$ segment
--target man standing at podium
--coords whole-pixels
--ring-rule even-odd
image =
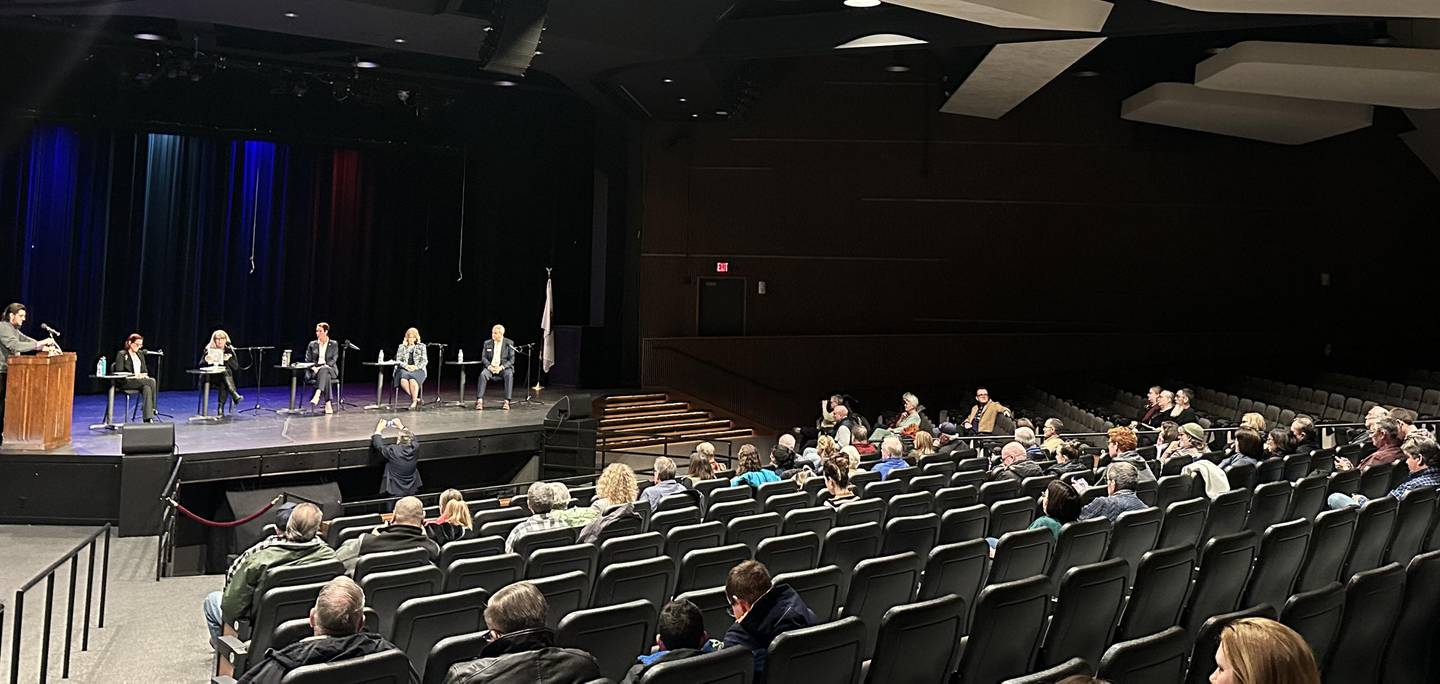
[[[8,360],[11,356],[45,350],[57,349],[57,346],[52,337],[36,341],[18,330],[23,324],[27,315],[26,307],[20,303],[12,303],[4,309],[4,320],[0,322],[0,433],[3,433],[6,388],[8,381]],[[0,434],[1,441],[4,434]]]

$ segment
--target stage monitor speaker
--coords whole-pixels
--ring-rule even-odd
[[[121,451],[123,455],[140,454],[168,454],[173,453],[175,444],[174,425],[170,423],[159,423],[145,424],[127,424],[122,429],[122,440]]]
[[[281,492],[290,495],[286,500],[294,503],[313,502],[321,507],[326,520],[339,516],[343,511],[339,486],[335,483],[314,484],[249,490],[227,491],[224,496],[234,520],[249,515],[265,506]],[[248,548],[263,537],[263,528],[276,522],[275,508],[245,524],[231,528],[221,528],[234,531],[232,550],[237,553]]]
[[[570,393],[563,397],[552,406],[546,416],[546,421],[585,420],[591,417],[594,398],[589,392]]]
[[[155,453],[139,453],[126,450],[122,457],[119,508],[119,533],[121,537],[158,535],[160,531],[160,518],[164,505],[160,499],[160,494],[167,484],[174,465],[174,456],[166,450]],[[128,440],[130,427],[125,433]]]
[[[522,77],[528,69],[540,44],[548,10],[548,0],[495,0],[491,26],[486,28],[486,35],[479,52],[479,59],[484,70]]]

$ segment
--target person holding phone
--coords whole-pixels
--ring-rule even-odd
[[[385,462],[380,491],[384,495],[400,497],[413,495],[424,485],[418,471],[418,457],[419,441],[411,430],[404,426],[399,419],[382,420],[377,421],[371,440],[371,451],[379,456]],[[386,428],[396,428],[399,433],[394,443],[387,444],[382,435]]]

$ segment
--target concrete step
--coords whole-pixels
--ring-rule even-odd
[[[651,403],[616,406],[606,406],[602,409],[601,418],[624,416],[645,415],[680,410],[689,410],[689,402],[664,402],[660,403]]]

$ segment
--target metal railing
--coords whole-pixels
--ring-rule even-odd
[[[79,556],[82,550],[89,549],[86,579],[81,651],[88,651],[90,621],[92,610],[96,552],[96,546],[103,535],[103,544],[97,629],[103,629],[108,585],[108,569],[110,550],[111,525],[107,523],[67,553],[22,585],[15,593],[11,642],[10,684],[18,684],[20,673],[22,644],[24,640],[23,622],[26,592],[41,582],[45,582],[45,599],[39,673],[38,682],[45,683],[48,676],[56,573],[68,561],[70,565],[62,674],[62,678],[68,678],[70,670]]]
[[[160,532],[157,538],[157,549],[155,578],[158,583],[162,576],[169,576],[173,558],[177,512],[174,507],[164,503],[178,496],[180,481],[179,476],[184,460],[184,456],[177,456],[172,472],[165,486],[158,496],[163,504],[159,528]]]

